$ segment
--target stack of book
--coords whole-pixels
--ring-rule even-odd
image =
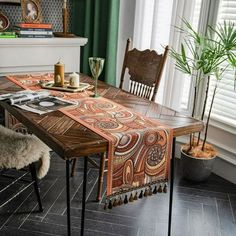
[[[14,30],[18,36],[18,37],[23,38],[49,38],[53,37],[52,25],[51,24],[41,23],[20,23],[14,26]]]

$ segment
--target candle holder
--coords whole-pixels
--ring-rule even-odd
[[[53,33],[55,37],[61,37],[70,38],[75,37],[75,35],[71,33],[69,33],[67,32],[68,28],[68,10],[66,2],[68,1],[64,0],[62,11],[62,18],[63,28],[63,32],[55,32]]]

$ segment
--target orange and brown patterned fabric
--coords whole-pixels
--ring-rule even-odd
[[[133,188],[144,186],[160,180],[166,180],[168,176],[170,149],[172,138],[170,129],[163,127],[160,123],[152,121],[118,104],[101,97],[99,98],[86,98],[80,99],[77,107],[71,107],[61,110],[63,113],[71,117],[105,138],[109,141],[108,160],[107,194],[108,196],[117,192],[129,190]]]
[[[98,98],[91,98],[88,93],[81,93],[71,94],[65,93],[66,99],[78,100],[78,105],[61,109],[60,111],[105,138],[109,141],[108,156],[107,196],[110,196],[120,192],[124,192],[151,184],[160,181],[166,181],[168,178],[169,164],[171,154],[172,136],[172,130],[157,121],[145,117],[123,106],[102,97]],[[30,83],[29,78],[14,76],[8,78],[22,87],[35,90],[41,88],[35,83]],[[54,96],[63,92],[57,92],[53,91]]]

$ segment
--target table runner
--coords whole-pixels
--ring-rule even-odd
[[[60,111],[108,140],[109,144],[107,155],[108,159],[107,196],[111,196],[142,187],[161,181],[167,181],[168,177],[169,163],[171,154],[172,136],[173,134],[171,129],[154,120],[144,117],[136,112],[112,101],[102,97],[98,98],[91,98],[88,93],[81,93],[71,94],[63,92],[63,96],[78,101],[78,106],[60,109]],[[25,89],[33,89],[31,90],[41,89],[35,76],[8,76],[7,78]],[[52,79],[53,75],[49,74],[42,79]],[[62,92],[52,91],[54,95],[62,94]]]

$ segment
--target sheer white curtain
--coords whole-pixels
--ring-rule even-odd
[[[165,45],[169,45],[178,50],[180,39],[180,35],[177,31],[174,26],[181,26],[181,19],[184,18],[191,22],[193,18],[194,8],[196,6],[196,2],[201,0],[136,0],[135,21],[133,39],[133,46],[141,50],[147,49],[148,48],[153,49],[162,54]],[[175,66],[173,61],[169,56],[168,58],[159,89],[157,98],[157,102],[173,108],[179,110],[181,106],[181,102],[184,84],[183,75],[175,70]]]
[[[133,46],[141,50],[147,49],[147,48],[155,50],[159,53],[163,53],[165,46],[169,44],[169,39],[171,22],[172,8],[174,0],[136,0],[135,19],[133,39]],[[163,93],[165,80],[164,79],[166,73],[164,71],[157,96],[157,100],[159,103],[163,103]]]
[[[171,14],[172,10],[173,0],[136,0],[135,22],[134,29],[134,38],[133,40],[134,46],[142,50],[148,48],[155,49],[159,51],[163,51],[163,47],[169,42],[170,27],[171,21]]]

